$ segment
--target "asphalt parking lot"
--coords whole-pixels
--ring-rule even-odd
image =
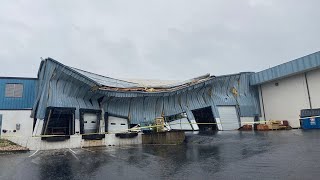
[[[0,180],[14,179],[33,180],[52,179],[209,179],[317,179],[320,175],[320,164],[317,159],[320,157],[320,131],[314,130],[305,131],[301,130],[291,130],[289,131],[249,132],[240,132],[236,131],[199,134],[187,133],[186,143],[182,145],[170,145],[166,146],[146,145],[118,147],[108,147],[77,149],[70,149],[43,151],[32,151],[25,153],[8,153],[0,154]]]

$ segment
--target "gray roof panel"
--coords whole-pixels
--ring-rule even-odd
[[[320,51],[319,51],[312,54],[293,60],[265,70],[252,74],[250,80],[250,84],[252,85],[256,85],[283,78],[297,74],[302,73],[318,68],[320,68]]]
[[[131,82],[123,81],[124,80],[115,79],[107,77],[93,73],[82,70],[76,68],[70,67],[73,70],[89,78],[99,84],[103,86],[115,87],[124,88],[136,87],[140,85],[139,84]]]

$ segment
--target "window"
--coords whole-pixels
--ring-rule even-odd
[[[18,98],[22,97],[23,93],[23,84],[13,84],[9,83],[11,84],[6,84],[5,89],[5,97],[13,97]]]

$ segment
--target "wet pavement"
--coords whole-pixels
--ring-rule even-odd
[[[0,154],[0,180],[15,179],[31,180],[70,179],[315,179],[320,179],[320,130],[311,130],[307,131],[299,130],[291,130],[289,131],[249,132],[220,132],[208,134],[193,134],[192,132],[186,133],[187,139],[185,144],[176,146],[172,145],[164,146],[143,145],[137,146],[95,148],[85,149],[70,149],[46,151],[31,151],[27,153],[12,154],[8,153],[4,154]]]

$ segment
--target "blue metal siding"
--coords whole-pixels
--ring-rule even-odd
[[[125,88],[139,86],[137,83],[134,83],[121,80],[111,78],[89,72],[78,69],[77,68],[69,67],[71,69],[91,79],[101,85],[114,87],[118,87]]]
[[[250,82],[251,85],[256,85],[261,84],[266,82],[283,78],[308,71],[318,68],[320,68],[320,52],[316,52],[316,53],[311,54],[297,59],[277,66],[255,73],[251,75]]]
[[[35,101],[36,90],[36,86],[37,80],[35,79],[14,78],[13,78],[0,78],[0,109],[3,110],[11,110],[28,109],[32,109],[34,101]],[[23,94],[21,98],[5,97],[5,88],[7,83],[16,83],[23,84]]]
[[[98,104],[97,99],[102,96],[98,94],[91,91],[91,88],[96,85],[93,81],[73,71],[69,68],[55,61],[51,60],[47,60],[43,62],[38,74],[39,78],[37,88],[39,92],[35,101],[33,105],[33,111],[31,115],[32,117],[36,117],[42,120],[45,116],[46,108],[50,106],[57,107],[73,107],[77,109],[75,115],[78,120],[79,116],[79,108],[92,109],[99,110],[100,108]]]

